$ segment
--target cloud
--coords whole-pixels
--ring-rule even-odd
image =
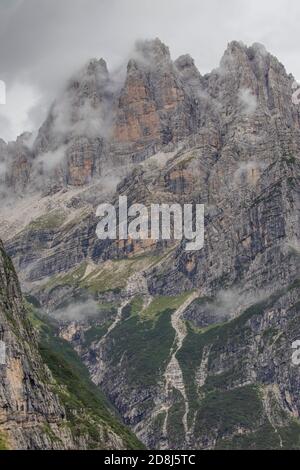
[[[22,134],[25,130],[30,131],[36,127],[34,122],[32,122],[29,114],[32,106],[39,106],[39,93],[31,86],[16,82],[13,83],[7,83],[6,104],[4,105],[0,105],[0,138],[2,138],[8,142],[14,140],[18,135]],[[0,63],[1,71],[3,70]]]
[[[0,160],[0,183],[1,185],[1,181],[4,176],[5,176],[6,172],[6,164],[5,162]]]
[[[68,146],[62,146],[57,149],[58,150],[52,151],[50,151],[42,154],[35,160],[34,164],[35,168],[34,168],[37,173],[38,173],[40,169],[46,172],[50,172],[59,166],[63,161],[65,157]]]
[[[201,310],[218,321],[228,320],[236,317],[246,310],[250,306],[266,299],[270,293],[264,290],[260,290],[254,293],[252,292],[242,292],[235,289],[229,289],[225,290],[222,290],[217,293],[216,297],[209,299],[201,305]]]
[[[250,116],[254,114],[256,110],[257,106],[257,99],[250,89],[244,88],[242,88],[239,92],[239,96],[238,94],[240,104],[242,105],[242,111],[244,115]]]
[[[0,136],[1,134],[3,139],[8,138],[6,137],[10,135],[13,136],[13,127],[12,123],[8,118],[8,117],[2,114],[2,111],[0,107]]]
[[[12,92],[16,85],[22,87],[24,95],[23,130],[29,130],[40,125],[50,104],[57,96],[70,76],[92,57],[107,59],[110,69],[115,69],[129,56],[136,39],[160,37],[170,48],[173,59],[185,53],[190,53],[201,73],[206,73],[217,67],[228,42],[234,39],[240,40],[249,45],[255,42],[260,42],[286,65],[288,71],[300,77],[300,64],[298,58],[300,35],[298,24],[300,13],[300,3],[296,0],[275,0],[271,3],[257,0],[227,0],[223,3],[219,0],[185,0],[142,0],[1,0],[0,5],[0,41],[1,73],[0,79],[6,82],[8,90]],[[4,112],[3,116],[10,120],[12,129],[0,129],[0,134],[10,139],[20,132],[20,104],[15,100],[10,109],[9,115]],[[34,92],[34,97],[27,96],[29,90]]]
[[[73,321],[83,321],[100,315],[101,311],[100,307],[98,303],[92,299],[88,299],[88,300],[71,304],[64,308],[62,308],[51,313],[52,317],[60,321],[66,322]]]
[[[91,139],[102,137],[107,137],[111,126],[111,100],[109,86],[109,82],[106,86],[102,83],[104,79],[96,72],[90,77],[85,69],[85,73],[80,73],[78,79],[81,84],[82,90],[78,91],[77,89],[72,87],[63,91],[56,101],[52,109],[52,115],[54,119],[53,131],[55,136],[61,136],[63,140],[68,136],[84,136]],[[90,94],[86,97],[88,89]],[[95,101],[99,101],[96,106]]]

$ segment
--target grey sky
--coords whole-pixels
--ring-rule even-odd
[[[283,62],[289,72],[300,78],[300,63],[298,51],[300,46],[300,0],[0,0],[0,78],[7,83],[7,105],[0,105],[0,138],[11,139],[21,132],[39,126],[49,105],[70,74],[92,57],[102,57],[107,60],[109,68],[114,68],[126,60],[136,39],[158,37],[169,46],[174,59],[182,53],[191,53],[201,73],[205,73],[217,66],[228,42],[234,39],[241,40],[247,44],[260,42]]]

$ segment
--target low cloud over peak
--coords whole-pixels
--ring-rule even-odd
[[[237,0],[220,1],[190,0],[183,2],[179,0],[142,0],[72,0],[2,0],[0,4],[0,79],[5,80],[8,92],[7,106],[0,108],[1,137],[10,140],[23,131],[36,129],[44,119],[50,104],[55,98],[70,76],[92,57],[104,57],[112,71],[128,58],[137,38],[158,38],[169,47],[173,59],[183,54],[190,53],[202,75],[216,67],[227,43],[235,38],[247,44],[261,43],[284,63],[289,71],[300,77],[300,67],[298,59],[299,35],[298,21],[300,6],[296,0],[268,2]],[[17,88],[20,93],[18,100],[14,99]]]

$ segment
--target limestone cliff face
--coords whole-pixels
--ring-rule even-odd
[[[66,103],[51,113],[41,130],[35,146],[34,160],[49,151],[48,158],[60,157],[55,151],[64,149],[64,161],[51,177],[59,187],[40,199],[23,200],[16,215],[3,208],[1,229],[8,251],[14,259],[23,285],[60,323],[60,334],[76,348],[96,384],[103,388],[122,416],[147,446],[158,448],[299,448],[299,370],[291,364],[291,343],[300,336],[298,317],[299,304],[300,114],[292,99],[293,78],[279,61],[258,44],[248,47],[238,42],[229,43],[218,69],[204,76],[198,72],[191,57],[183,56],[172,63],[167,47],[156,40],[139,44],[129,63],[124,83],[117,88],[101,61],[101,81],[96,81],[95,62],[85,79],[69,89],[73,120],[66,131],[58,132],[55,124],[58,115],[63,119]],[[102,201],[117,203],[119,194],[128,195],[128,203],[201,203],[205,205],[205,245],[201,251],[185,252],[185,242],[115,241],[97,239],[95,208]],[[66,305],[87,300],[92,298],[102,311],[93,316],[88,303],[81,318],[63,317]],[[116,188],[108,184],[110,171],[117,173],[122,167],[125,176]],[[89,108],[87,123],[96,114],[94,133],[85,132],[83,109]],[[99,121],[99,110],[109,108],[109,120]]]
[[[5,354],[4,363],[0,365],[0,388],[1,404],[0,431],[2,439],[6,444],[7,448],[23,449],[32,448],[65,448],[72,447],[72,435],[63,425],[65,418],[65,411],[58,399],[47,384],[53,380],[49,371],[43,364],[37,348],[37,341],[26,314],[17,278],[11,261],[4,252],[3,246],[1,241],[0,250],[0,307],[1,339],[5,345]],[[50,437],[51,433],[58,438],[55,442]]]
[[[137,44],[135,52],[135,58],[131,59],[128,65],[125,85],[121,91],[119,99],[115,122],[114,137],[117,143],[132,146],[132,151],[145,148],[150,145],[165,145],[171,142],[177,142],[189,134],[192,130],[190,126],[190,114],[192,110],[189,106],[190,98],[176,66],[171,60],[168,48],[157,39]]]
[[[80,383],[81,379],[74,374],[73,380],[77,380],[77,386],[98,406],[91,414],[91,403],[84,403],[67,382],[76,368],[76,355],[71,370],[63,356],[60,357],[57,349],[63,347],[58,342],[54,350],[49,346],[56,338],[49,339],[49,328],[42,336],[38,345],[38,335],[29,320],[29,313],[25,308],[17,277],[10,259],[5,253],[2,242],[0,240],[0,330],[1,352],[0,375],[0,448],[5,449],[29,449],[33,450],[62,449],[114,448],[121,449],[140,446],[139,442],[117,420],[105,407],[107,407],[89,386],[87,381]],[[65,371],[62,383],[57,373],[58,369]],[[75,402],[67,402],[72,397]],[[78,399],[78,409],[74,406]]]
[[[28,186],[32,169],[32,164],[33,154],[28,144],[32,136],[28,133],[25,133],[17,138],[16,142],[12,142],[0,148],[3,167],[2,185],[5,185],[7,189],[13,193],[22,193]]]

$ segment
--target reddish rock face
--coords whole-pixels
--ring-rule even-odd
[[[123,143],[136,142],[142,139],[145,144],[150,141],[159,140],[160,136],[160,122],[156,104],[151,95],[150,90],[146,83],[145,76],[142,72],[137,69],[133,73],[129,73],[125,85],[119,101],[119,107],[117,111],[117,115],[113,135],[117,143]]]
[[[120,95],[117,108],[113,135],[116,143],[121,144],[131,143],[133,148],[146,146],[150,143],[163,144],[175,141],[186,132],[188,118],[185,114],[184,103],[186,94],[177,69],[172,62],[168,50],[158,39],[138,45],[135,53],[136,58],[129,61],[126,81]],[[181,123],[178,127],[176,122]]]

